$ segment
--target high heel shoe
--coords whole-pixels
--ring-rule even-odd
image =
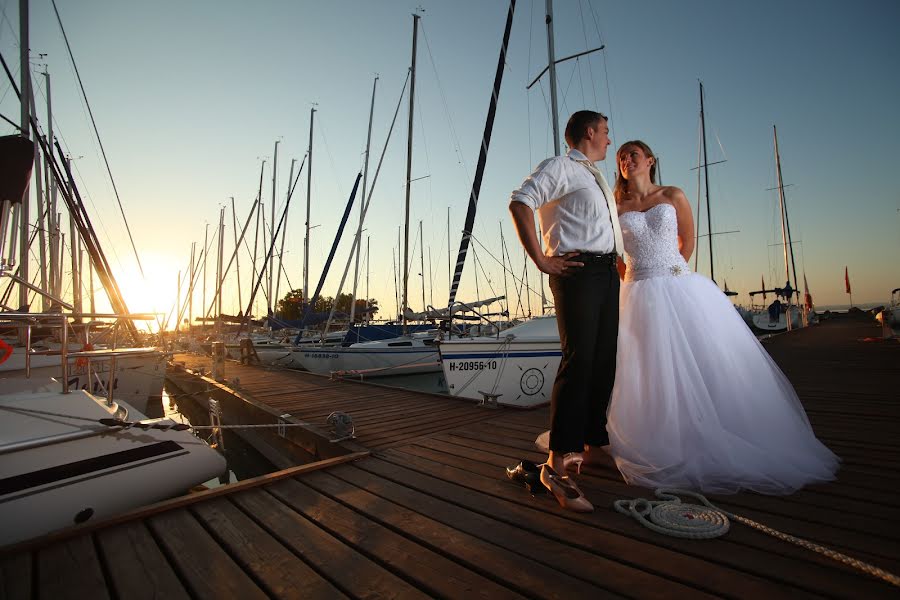
[[[540,466],[533,462],[528,460],[523,460],[514,467],[507,467],[506,472],[509,479],[524,484],[525,488],[533,495],[545,493],[546,489],[540,481]]]
[[[584,457],[582,453],[576,452],[572,452],[564,455],[563,460],[565,469],[570,470],[573,466],[577,474],[581,474],[582,467],[584,462]]]
[[[562,507],[577,512],[585,513],[593,512],[594,508],[577,486],[568,476],[561,476],[551,467],[547,464],[543,464],[541,470],[540,481],[554,496]]]

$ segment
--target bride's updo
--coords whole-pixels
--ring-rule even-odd
[[[650,177],[651,183],[656,184],[657,182],[656,178],[657,164],[656,156],[647,144],[639,140],[633,140],[622,144],[616,153],[616,179],[614,189],[614,198],[618,201],[623,200],[628,193],[628,181],[622,175],[620,168],[620,157],[631,147],[637,147],[644,153],[646,157],[654,159],[653,163],[650,168]]]

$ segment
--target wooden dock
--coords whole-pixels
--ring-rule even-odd
[[[87,525],[0,552],[0,598],[67,597],[114,598],[470,598],[728,597],[733,598],[898,598],[900,589],[832,560],[734,522],[725,537],[700,542],[658,535],[610,508],[614,499],[651,496],[649,490],[625,485],[611,463],[576,477],[598,510],[586,516],[564,511],[548,495],[534,497],[505,478],[504,468],[524,458],[542,460],[531,442],[547,425],[547,411],[484,410],[455,400],[423,395],[420,402],[446,415],[432,419],[431,409],[405,425],[406,409],[393,407],[409,394],[319,379],[318,405],[277,407],[312,420],[345,403],[385,394],[367,405],[372,412],[358,420],[359,443],[368,449],[151,506],[103,523]],[[724,509],[857,558],[893,573],[900,573],[900,393],[900,343],[863,340],[879,337],[879,329],[865,320],[845,317],[770,340],[766,346],[794,383],[820,438],[844,459],[838,481],[810,487],[786,498],[745,494],[709,498]],[[250,381],[241,375],[241,386],[252,394]],[[393,432],[390,415],[399,422]]]

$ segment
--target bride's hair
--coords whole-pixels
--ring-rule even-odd
[[[642,141],[638,140],[633,140],[622,144],[616,153],[616,179],[614,189],[614,196],[617,201],[625,197],[628,191],[628,181],[622,176],[619,164],[620,158],[629,147],[637,147],[648,157],[654,159],[653,163],[650,168],[650,177],[651,183],[657,184],[656,177],[657,161],[655,155],[648,145]]]

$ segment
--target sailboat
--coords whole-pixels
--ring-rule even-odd
[[[28,275],[30,181],[37,158],[37,141],[55,180],[64,181],[47,142],[39,136],[37,120],[27,108],[31,100],[30,70],[28,64],[28,2],[21,2],[22,92],[11,82],[23,105],[20,134],[0,138],[0,276],[18,284],[20,311],[0,306],[0,330],[16,332],[25,366],[23,377],[7,378],[0,372],[0,546],[12,544],[67,527],[103,518],[182,493],[225,472],[225,459],[184,427],[166,419],[151,420],[126,403],[114,400],[116,363],[128,350],[88,350],[69,353],[70,320],[88,316],[46,289],[32,284]],[[88,229],[87,212],[74,191],[59,187],[90,256],[91,264],[103,280],[117,317],[124,319],[124,328],[137,340],[137,334],[93,231]],[[59,380],[31,377],[32,330],[37,327],[58,329],[60,342],[57,355]],[[98,359],[109,360],[113,383],[108,383],[102,397],[83,389],[71,389],[69,376],[70,360],[92,362]],[[36,293],[55,305],[41,313],[27,313],[29,293]],[[0,362],[9,362],[11,344],[0,344]]]
[[[529,408],[548,403],[562,354],[557,322],[555,315],[536,317],[491,336],[471,338],[446,338],[439,341],[441,365],[450,395],[485,400],[493,398],[500,404]],[[475,218],[480,182],[484,167],[490,134],[505,58],[513,10],[511,5],[493,92],[492,99],[462,239],[448,305],[453,307]],[[556,63],[602,49],[601,47],[558,60],[554,57],[552,2],[548,1],[546,19],[548,42],[548,68],[541,72],[549,72],[550,80],[551,113],[555,154],[560,155],[558,117],[556,101]]]
[[[799,301],[795,305],[793,301],[795,294],[799,300],[800,290],[796,282],[796,268],[793,262],[793,251],[781,167],[780,156],[778,148],[777,128],[773,125],[774,151],[782,228],[782,241],[786,282],[784,288],[774,288],[777,300],[763,310],[754,311],[752,318],[754,326],[757,330],[765,332],[776,332],[789,331],[803,325],[806,318],[802,306]],[[793,267],[794,285],[791,285],[791,267]],[[751,297],[759,293],[765,293],[766,289],[751,293]],[[786,306],[782,306],[779,296],[784,298]]]
[[[129,349],[67,353],[71,314],[60,311],[51,313],[0,312],[0,327],[23,332],[26,374],[30,376],[31,330],[35,323],[59,329],[61,342],[56,367],[61,380],[33,377],[0,378],[0,547],[30,539],[59,529],[107,517],[188,491],[192,487],[224,473],[226,466],[224,458],[182,426],[165,419],[149,419],[128,404],[113,400],[114,386],[108,385],[103,398],[81,389],[70,389],[69,360],[102,357],[113,363],[126,355]],[[9,157],[24,148],[23,156],[34,157],[33,143],[23,136],[0,137],[0,163],[6,167],[19,161],[16,185],[9,185],[10,173],[4,172],[4,184],[0,190],[0,240],[6,240],[9,232],[19,226],[12,214],[21,215],[32,165]],[[11,272],[9,257],[16,251],[14,243],[6,255],[0,242],[0,273],[39,294],[49,295]],[[8,350],[0,358],[9,359]],[[28,244],[27,237],[18,243]]]

